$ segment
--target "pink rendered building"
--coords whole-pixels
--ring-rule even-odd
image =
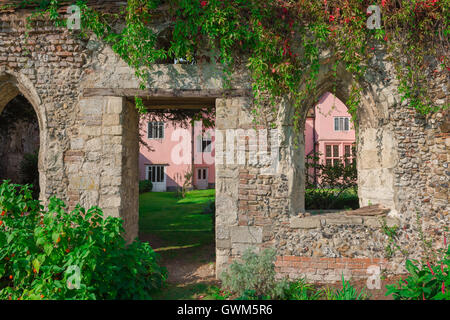
[[[182,127],[171,122],[153,121],[142,120],[140,125],[141,131],[141,138],[147,143],[148,147],[141,144],[140,148],[139,165],[139,171],[140,180],[151,180],[153,185],[153,191],[172,191],[183,186],[188,172],[194,173],[191,181],[196,189],[215,188],[214,143],[214,137],[211,133],[211,129],[202,131],[201,123],[197,123],[193,126]]]
[[[339,161],[343,161],[344,157],[350,161],[354,156],[352,147],[355,143],[355,131],[351,120],[351,116],[348,112],[347,108],[344,103],[332,94],[328,92],[321,96],[317,104],[312,108],[308,114],[305,127],[305,155],[308,156],[318,152],[319,158],[319,163],[324,164],[331,165]],[[313,176],[312,172],[309,176]]]
[[[193,186],[197,189],[215,188],[214,145],[214,136],[211,128],[203,132],[200,122],[194,126],[183,127],[170,123],[164,123],[160,121],[148,121],[144,123],[141,121],[141,135],[151,150],[141,144],[139,162],[140,180],[150,179],[153,184],[153,191],[170,191],[182,186],[185,181],[186,172],[193,172]],[[342,160],[345,154],[350,160],[353,156],[352,147],[355,142],[355,132],[346,105],[332,94],[327,92],[319,100],[315,107],[310,110],[307,117],[305,127],[305,156],[311,155],[315,152],[319,154],[321,163],[332,164]]]

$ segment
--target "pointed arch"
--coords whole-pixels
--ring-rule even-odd
[[[10,70],[0,69],[0,113],[2,112],[8,103],[21,93],[24,96],[32,106],[37,116],[39,128],[40,142],[38,165],[39,177],[40,195],[39,199],[44,199],[46,182],[46,172],[45,157],[47,145],[46,142],[47,135],[46,114],[42,101],[33,84],[25,75]]]

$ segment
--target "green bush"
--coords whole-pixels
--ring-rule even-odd
[[[139,181],[139,193],[144,193],[152,191],[153,186],[151,181],[149,180],[143,180]]]
[[[285,293],[286,299],[291,300],[318,300],[323,297],[323,291],[317,288],[313,285],[307,283],[305,279],[299,279],[289,283],[289,287],[287,289]]]
[[[386,295],[392,294],[395,300],[450,300],[450,245],[449,245],[441,258],[436,263],[426,262],[421,263],[415,260],[407,260],[405,266],[410,275],[405,279],[399,280],[397,284],[389,285],[386,286],[388,290]]]
[[[356,191],[352,189],[346,190],[341,192],[333,189],[307,189],[305,192],[305,206],[306,210],[333,209],[355,209],[359,208],[359,201],[358,196]]]
[[[364,288],[359,292],[347,281],[344,278],[344,276],[342,276],[342,289],[329,290],[325,290],[324,292],[326,296],[327,300],[366,300],[370,297],[364,292]]]
[[[288,285],[285,281],[277,281],[275,278],[275,250],[271,249],[266,249],[260,254],[256,254],[252,249],[246,249],[242,256],[242,262],[235,261],[230,265],[228,269],[221,274],[221,278],[223,287],[240,296],[240,299],[274,299],[283,297]]]
[[[63,201],[53,197],[49,200],[48,211],[44,211],[39,201],[33,199],[29,186],[14,185],[4,182],[0,187],[0,299],[150,299],[152,293],[163,287],[166,277],[166,271],[157,264],[157,256],[147,243],[134,242],[127,246],[123,238],[122,219],[111,217],[104,218],[101,210],[96,206],[86,211],[78,205],[71,213],[67,213]]]

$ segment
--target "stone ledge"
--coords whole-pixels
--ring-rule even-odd
[[[322,214],[314,216],[295,216],[290,218],[290,227],[294,229],[317,229],[323,227],[327,225],[359,225],[368,227],[373,228],[381,228],[383,224],[382,223],[382,219],[386,221],[387,226],[391,227],[399,224],[399,220],[395,218],[391,217],[383,217],[351,216],[347,216],[342,212],[337,212],[331,213]]]

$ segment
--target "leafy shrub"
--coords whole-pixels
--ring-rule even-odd
[[[101,210],[96,206],[86,211],[78,205],[71,213],[67,213],[63,201],[53,197],[49,200],[48,211],[44,211],[39,201],[32,198],[29,186],[12,185],[5,182],[0,187],[0,299],[150,299],[152,293],[162,287],[166,278],[166,271],[157,264],[157,256],[147,243],[134,242],[127,246],[121,234],[123,234],[122,219],[111,217],[104,218]]]
[[[306,283],[305,279],[299,279],[289,283],[289,286],[285,292],[286,298],[289,300],[319,300],[323,295],[323,291],[317,289],[314,285]]]
[[[405,266],[410,275],[405,280],[399,280],[397,284],[389,285],[386,286],[388,290],[386,295],[392,294],[395,300],[450,300],[450,244],[444,253],[442,258],[435,263],[425,262],[421,263],[415,260],[407,260]]]
[[[239,295],[241,299],[249,299],[282,298],[287,287],[286,281],[277,281],[275,278],[275,250],[271,249],[265,249],[261,254],[257,254],[251,249],[246,249],[242,256],[242,262],[238,261],[234,261],[227,270],[221,274],[222,285],[226,288]]]
[[[140,181],[139,182],[139,193],[143,193],[150,192],[152,190],[153,186],[151,181],[149,180],[142,180]]]
[[[357,289],[354,288],[349,282],[344,279],[344,276],[342,276],[342,289],[329,290],[325,290],[325,293],[327,300],[364,300],[368,299],[368,295],[364,292],[364,288],[358,293]]]
[[[359,208],[359,201],[356,190],[353,189],[349,189],[342,192],[332,189],[307,189],[305,192],[305,207],[307,210],[322,209],[355,209]]]
[[[337,161],[330,165],[321,163],[320,157],[320,153],[307,155],[305,165],[306,182],[305,205],[306,209],[355,209],[359,208],[359,202],[357,194],[357,171],[355,159],[350,159],[344,156],[341,161]]]

